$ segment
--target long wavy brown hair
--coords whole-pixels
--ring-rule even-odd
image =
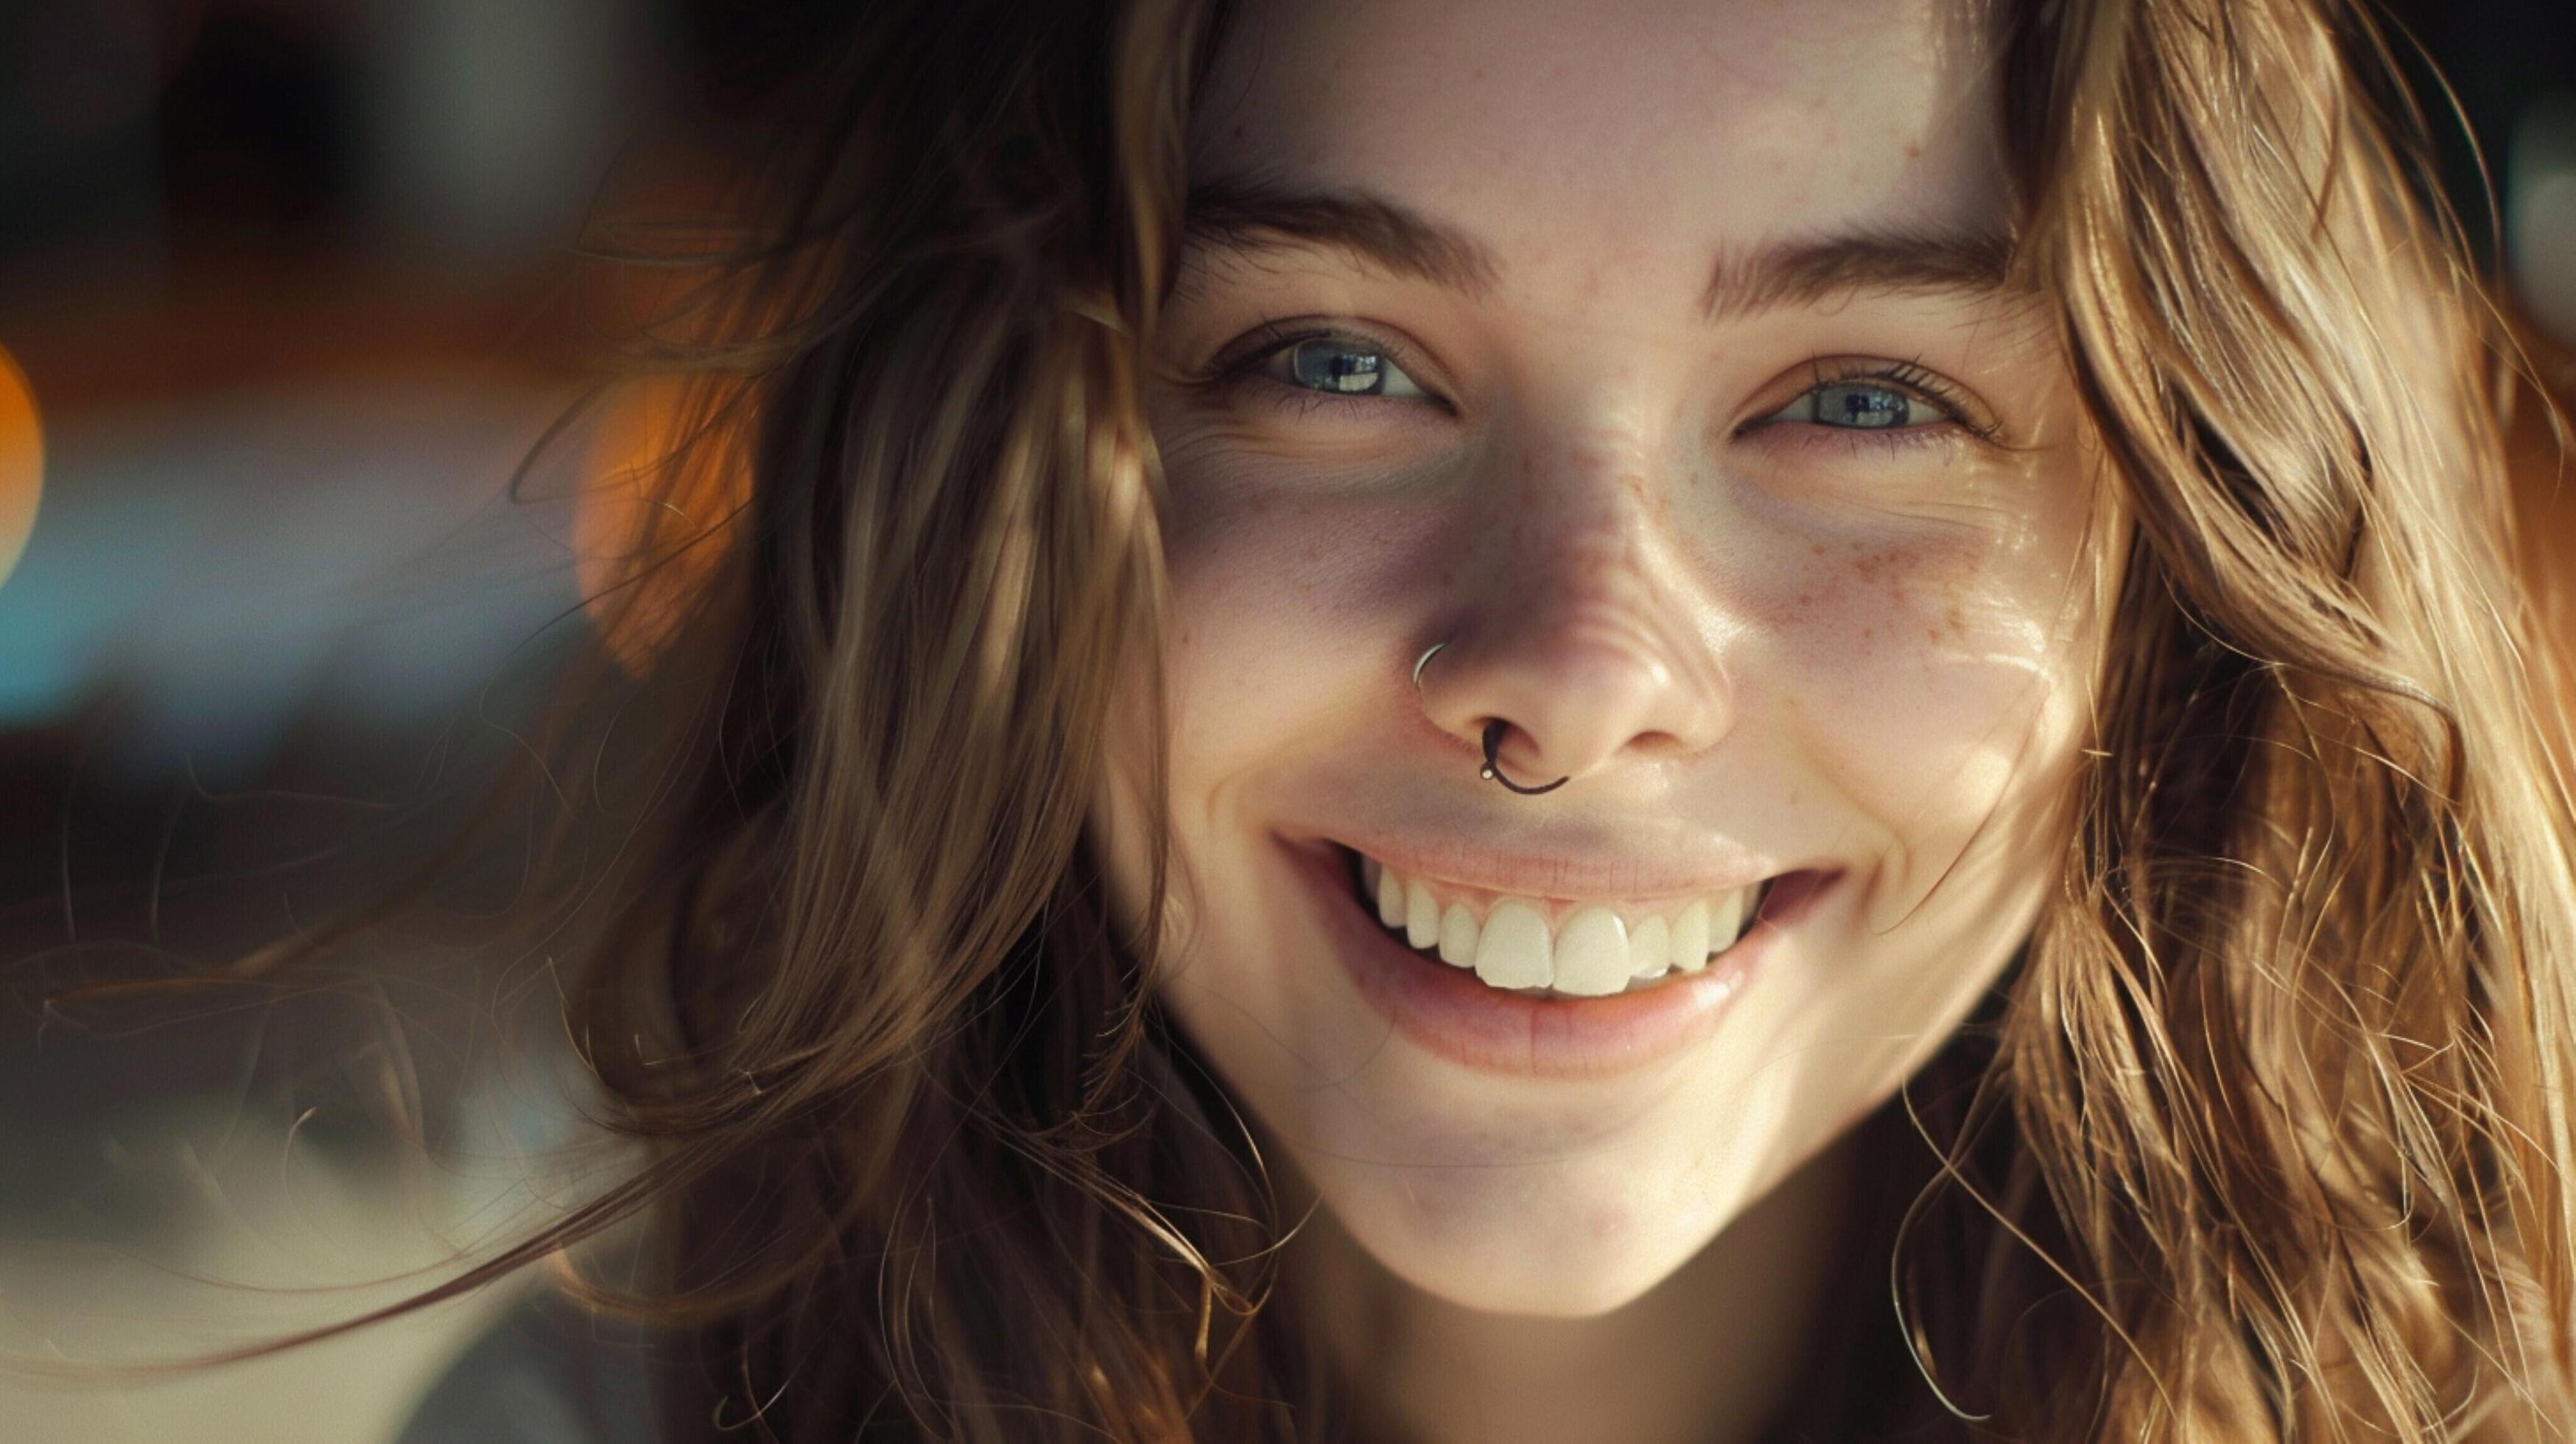
[[[618,775],[645,780],[614,867],[581,879],[586,963],[569,1018],[617,1125],[649,1143],[635,1180],[457,1283],[470,1286],[646,1210],[665,1249],[654,1309],[689,1326],[716,1400],[672,1403],[671,1430],[747,1427],[764,1440],[1306,1439],[1347,1426],[1274,1264],[1285,1231],[1249,1129],[1154,1008],[1156,919],[1121,929],[1085,836],[1114,713],[1152,686],[1164,627],[1155,452],[1137,405],[1185,217],[1191,98],[1224,27],[1223,6],[1156,0],[1055,5],[944,0],[869,5],[781,39],[804,64],[768,81],[771,149],[704,250],[619,241],[613,260],[656,279],[637,357],[684,382],[673,447],[599,577],[598,615],[651,709],[625,711]],[[2563,1410],[2576,1354],[2576,876],[2546,654],[2514,571],[2497,418],[2513,390],[2510,352],[2427,174],[2425,125],[2359,0],[1994,0],[2018,259],[2043,294],[2133,524],[2063,878],[1996,1003],[1889,1111],[1925,1142],[1888,1240],[1894,1267],[1855,1306],[1931,1383],[1928,1434],[2027,1439],[2445,1438]],[[669,732],[634,746],[634,715],[670,718]]]

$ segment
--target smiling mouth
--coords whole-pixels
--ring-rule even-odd
[[[1351,848],[1341,847],[1357,903],[1417,955],[1468,973],[1495,990],[1542,998],[1592,998],[1646,991],[1704,971],[1752,930],[1775,878],[1663,907],[1567,903],[1528,898],[1465,895],[1428,879],[1409,877]]]

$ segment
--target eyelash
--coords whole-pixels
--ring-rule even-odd
[[[1879,383],[1939,410],[1943,419],[1928,425],[1874,429],[1805,424],[1803,429],[1817,434],[1805,443],[1887,451],[1948,442],[1963,434],[1981,441],[1993,441],[1997,427],[1975,420],[1977,409],[1954,384],[1915,361],[1911,360],[1832,370],[1825,361],[1811,363],[1809,391],[1832,385]],[[1340,394],[1286,384],[1261,374],[1259,367],[1291,347],[1309,341],[1334,341],[1381,354],[1421,385],[1405,347],[1376,336],[1333,327],[1285,330],[1282,323],[1265,320],[1256,333],[1258,343],[1238,342],[1215,357],[1194,380],[1205,388],[1228,391],[1257,387],[1268,405],[1295,416],[1382,404],[1385,398]],[[1773,423],[1759,417],[1736,428],[1743,436]],[[1423,387],[1443,413],[1455,416],[1455,405]]]

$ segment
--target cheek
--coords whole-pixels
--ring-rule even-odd
[[[1312,482],[1294,488],[1263,485],[1257,472],[1214,479],[1184,475],[1177,466],[1164,535],[1173,620],[1165,667],[1174,709],[1174,777],[1204,792],[1243,771],[1337,739],[1356,709],[1369,709],[1373,726],[1407,714],[1391,705],[1390,679],[1402,681],[1400,625],[1425,586],[1439,587],[1450,563],[1421,509],[1388,505],[1357,487]]]
[[[1890,882],[1901,898],[1919,898],[1985,832],[1991,845],[2039,840],[2032,829],[2004,826],[2057,795],[2075,751],[2092,655],[2092,607],[2088,591],[2074,584],[2081,530],[2051,516],[2046,523],[1916,539],[1807,540],[1785,549],[1756,628],[1759,671],[1775,678],[1787,736],[1812,778],[1883,837]]]
[[[1967,542],[1808,541],[1789,548],[1793,558],[1765,590],[1755,630],[1763,641],[1763,668],[1796,677],[1791,689],[1830,702],[1836,715],[1856,723],[1888,718],[1901,699],[1905,707],[1931,706],[1943,732],[1965,718],[1992,716],[1999,692],[2014,691],[2048,666],[2064,590],[2063,576],[2032,576],[1984,540]]]
[[[1747,706],[1765,708],[1773,746],[1805,790],[1796,815],[1848,847],[1854,868],[1848,902],[1817,932],[1812,967],[1779,973],[1777,986],[1748,1000],[1739,1033],[1762,1068],[1777,1066],[1784,1137],[1830,1137],[1878,1104],[1951,1033],[2026,937],[2064,844],[2092,669],[2098,664],[2097,615],[2079,519],[2034,512],[2040,523],[1930,539],[1801,540],[1769,575],[1745,676],[1769,683]]]

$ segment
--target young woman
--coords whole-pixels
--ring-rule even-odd
[[[687,718],[617,877],[574,1022],[620,1120],[656,1146],[643,1177],[478,1279],[652,1205],[674,1359],[597,1437],[1006,1440],[2495,1439],[2558,1437],[2576,1338],[2576,978],[2570,812],[2542,717],[2550,692],[2508,556],[2498,444],[2501,353],[2366,15],[2344,0],[1526,0],[1034,6],[881,4],[794,41],[828,77],[797,104],[793,155],[761,183],[774,231],[689,313],[705,422],[598,603],[612,646]],[[429,1439],[534,1357],[510,1345],[465,1367],[414,1429]]]

